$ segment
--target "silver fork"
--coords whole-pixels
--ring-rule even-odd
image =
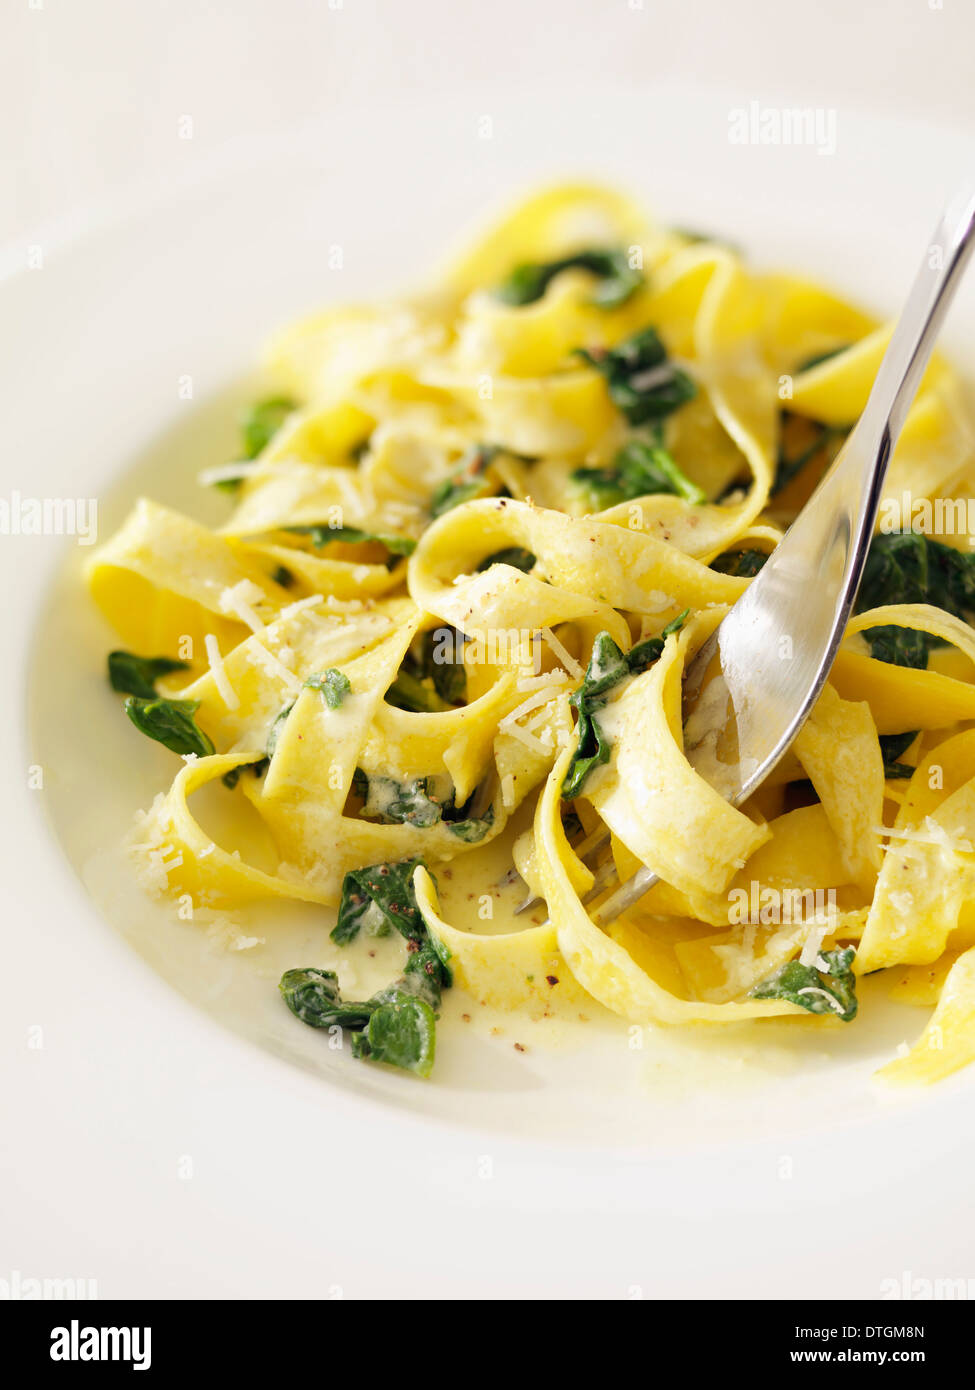
[[[685,670],[683,712],[686,756],[693,767],[733,805],[739,805],[762,783],[788,749],[814,705],[826,681],[855,602],[873,532],[889,460],[975,243],[975,191],[957,197],[943,213],[881,364],[863,412],[819,486],[772,555]],[[620,885],[592,915],[596,924],[605,925],[637,902],[659,879],[646,866]],[[597,879],[585,902],[599,896],[616,875],[611,861],[597,869]],[[611,839],[608,831],[590,847],[585,859],[592,862]],[[737,759],[722,761],[717,752],[736,745]],[[517,910],[523,912],[539,899],[530,899]],[[790,639],[789,647],[779,648],[782,637]]]

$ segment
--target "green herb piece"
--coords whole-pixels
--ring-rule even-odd
[[[211,756],[215,751],[212,741],[197,725],[193,717],[200,704],[198,700],[169,700],[161,697],[145,698],[130,696],[124,703],[124,709],[130,719],[142,733],[180,755],[195,754],[201,757]]]
[[[624,501],[651,494],[670,494],[679,496],[694,504],[706,502],[706,494],[683,473],[671,455],[660,443],[633,439],[620,449],[608,468],[579,467],[570,476],[570,481],[583,492],[592,510],[603,510]]]
[[[320,549],[333,542],[341,542],[352,544],[367,542],[376,542],[382,545],[389,551],[391,556],[408,556],[413,552],[417,543],[414,539],[393,534],[369,532],[357,528],[341,526],[333,527],[326,523],[292,526],[283,529],[293,534],[308,536],[314,549]]]
[[[561,795],[564,801],[579,795],[588,776],[595,768],[608,762],[611,754],[611,745],[594,715],[606,705],[610,692],[628,676],[647,670],[661,656],[666,638],[679,630],[689,614],[686,610],[666,626],[660,636],[639,643],[625,655],[607,632],[602,632],[597,636],[583,681],[570,698],[570,702],[578,711],[578,744],[563,780]]]
[[[815,354],[801,361],[794,369],[796,374],[808,371],[821,365],[847,350],[850,344],[845,343],[826,351]]]
[[[922,534],[909,531],[876,535],[872,540],[856,605],[857,612],[889,604],[930,604],[967,621],[975,610],[975,555],[962,552]],[[926,633],[889,624],[865,630],[863,634],[875,659],[918,669],[926,668],[930,649],[940,644],[938,639]]]
[[[695,396],[697,388],[688,374],[670,361],[665,348],[654,328],[648,327],[611,349],[579,349],[577,353],[605,377],[611,400],[622,412],[630,424],[635,426],[663,419]]]
[[[242,418],[241,425],[244,457],[249,460],[256,458],[263,451],[291,413],[297,409],[297,403],[288,397],[276,396],[259,401],[250,406]]]
[[[423,634],[413,645],[403,662],[396,679],[387,691],[385,698],[388,703],[410,712],[443,712],[463,702],[466,690],[466,673],[463,661],[463,636],[451,627],[442,627]]]
[[[432,794],[431,779],[424,777],[418,778],[409,784],[401,783],[393,778],[373,774],[368,777],[369,790],[363,814],[379,816],[385,824],[409,824],[421,828],[428,828],[442,820],[442,803]]]
[[[681,227],[672,227],[673,234],[682,238],[688,245],[709,244],[722,247],[740,257],[744,254],[737,243],[726,240],[719,235],[704,232],[698,229]]]
[[[788,962],[766,980],[761,982],[750,991],[750,996],[759,999],[784,999],[815,1014],[833,1014],[847,1023],[856,1016],[858,1006],[855,990],[855,978],[851,969],[856,949],[849,947],[821,953],[815,966],[807,966],[796,960]]]
[[[642,272],[631,267],[625,249],[585,250],[563,258],[543,263],[524,263],[517,266],[495,292],[497,298],[510,305],[521,306],[539,301],[555,276],[568,269],[582,269],[597,277],[598,282],[592,296],[592,304],[605,309],[616,308],[625,303],[645,282]]]
[[[317,1028],[341,1027],[360,1028],[366,1025],[375,1006],[371,1003],[342,1003],[336,973],[309,967],[288,970],[281,977],[279,989],[287,1004],[296,1017],[309,1026]]]
[[[536,565],[536,556],[528,550],[522,547],[513,546],[501,549],[489,555],[477,565],[477,572],[483,572],[489,569],[494,564],[506,564],[527,573]]]
[[[401,669],[392,685],[388,689],[385,696],[386,702],[407,712],[426,713],[442,712],[452,707],[449,702],[440,696],[436,689],[432,689],[423,683],[423,679],[405,669]]]
[[[402,976],[361,1004],[341,1001],[335,973],[316,969],[292,970],[283,975],[279,988],[289,1007],[301,1020],[314,1027],[340,1026],[352,1032],[352,1050],[355,1057],[393,1065],[428,1077],[435,1058],[435,1021],[443,989],[452,985],[448,951],[430,935],[417,906],[411,880],[419,858],[352,871],[345,876],[338,920],[331,939],[346,945],[363,929],[375,935],[394,929],[406,938],[408,957]]]
[[[450,820],[445,807],[444,819],[449,832],[465,843],[471,844],[480,842],[487,834],[494,822],[494,813],[492,807],[488,807],[483,816],[477,818],[461,819],[456,821]]]
[[[266,757],[271,758],[274,754],[288,717],[294,707],[295,701],[291,701],[281,709],[272,722],[270,726],[265,747]]]
[[[431,516],[436,518],[467,501],[490,495],[496,487],[487,475],[488,467],[500,451],[495,445],[476,444],[466,451],[447,477],[439,483],[432,493],[429,507]]]
[[[897,759],[911,746],[917,737],[919,731],[913,730],[901,734],[880,736],[879,740],[883,761],[885,779],[907,779],[913,776],[916,768]]]
[[[717,557],[711,564],[711,568],[720,572],[739,577],[754,577],[761,569],[769,557],[766,553],[752,549],[726,551]]]
[[[409,940],[422,943],[426,935],[425,924],[417,906],[412,883],[413,872],[421,860],[415,858],[395,863],[386,863],[348,872],[343,880],[341,901],[336,924],[330,938],[338,944],[346,944],[356,937],[372,907],[377,910],[373,914]]]
[[[327,707],[333,710],[339,708],[351,690],[351,684],[347,676],[337,668],[329,668],[321,675],[317,674],[310,676],[304,683],[306,687],[322,691]]]
[[[420,669],[423,675],[430,678],[438,695],[451,707],[464,702],[466,692],[466,672],[463,659],[464,636],[456,628],[442,627],[423,634],[420,640]]]
[[[276,568],[271,577],[273,581],[282,587],[287,588],[292,588],[296,581],[294,574],[284,566],[281,565]]]
[[[425,829],[441,822],[459,839],[467,843],[476,843],[483,839],[493,823],[493,809],[488,807],[483,817],[471,818],[468,814],[475,792],[464,806],[458,807],[455,802],[453,792],[446,796],[438,795],[433,777],[416,778],[409,784],[378,774],[368,775],[356,769],[366,786],[358,788],[364,796],[363,816],[376,818],[387,824],[408,824]]]
[[[238,783],[241,773],[248,767],[256,779],[266,774],[270,759],[266,756],[255,759],[252,763],[243,764],[231,769],[223,775],[221,781],[229,789],[234,789]]]
[[[388,1064],[411,1071],[424,1078],[430,1076],[435,1058],[436,1013],[425,1000],[403,993],[397,993],[373,1010],[365,1030],[353,1034],[352,1047],[354,1057]]]
[[[848,432],[848,428],[832,426],[783,410],[780,414],[780,434],[776,462],[776,469],[771,491],[773,496],[782,491],[806,466],[812,459],[837,445]]]
[[[123,650],[113,650],[108,657],[108,673],[111,686],[115,691],[151,700],[156,697],[155,683],[157,679],[172,672],[190,668],[187,662],[166,657],[141,657]]]

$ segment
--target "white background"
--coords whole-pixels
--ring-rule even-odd
[[[507,96],[540,84],[561,84],[565,102],[584,103],[594,83],[641,87],[676,78],[725,86],[739,104],[818,105],[918,116],[975,129],[975,6],[965,0],[615,0],[2,0],[3,31],[0,35],[0,169],[0,243],[41,234],[46,225],[89,214],[128,186],[184,177],[226,147],[332,116],[335,140],[360,106],[443,97],[445,121],[470,120],[473,143],[479,113],[502,119]],[[192,117],[193,139],[180,139],[180,120]]]

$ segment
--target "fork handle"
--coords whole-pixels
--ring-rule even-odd
[[[880,366],[858,428],[879,435],[886,425],[893,448],[921,381],[962,273],[975,246],[975,190],[968,189],[954,198],[942,215]]]

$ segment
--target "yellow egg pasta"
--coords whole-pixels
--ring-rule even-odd
[[[894,1000],[935,1009],[915,1044],[883,1070],[893,1080],[936,1081],[975,1057],[975,729],[975,439],[958,378],[941,357],[932,362],[895,452],[861,595],[829,681],[789,754],[748,802],[736,809],[687,761],[681,720],[685,665],[749,584],[835,456],[867,397],[891,329],[815,284],[754,269],[726,244],[659,226],[621,193],[574,184],[545,191],[519,206],[425,289],[402,301],[328,308],[277,334],[266,355],[267,391],[245,417],[241,458],[208,471],[227,495],[226,520],[214,529],[146,498],[87,565],[91,595],[124,644],[109,660],[111,682],[135,727],[183,760],[137,825],[131,844],[150,890],[214,907],[285,898],[305,903],[350,953],[374,935],[403,936],[403,974],[366,1002],[343,1000],[334,973],[299,965],[280,981],[284,1000],[303,1023],[350,1032],[355,1056],[429,1074],[441,991],[452,986],[481,1005],[538,1018],[602,1008],[629,1027],[782,1020],[781,1028],[839,1028],[854,1021],[861,976],[884,971]],[[660,881],[616,923],[596,925],[592,906],[641,865]],[[215,795],[250,827],[238,837],[210,833],[203,807]],[[539,908],[519,917],[512,905],[535,894]]]

